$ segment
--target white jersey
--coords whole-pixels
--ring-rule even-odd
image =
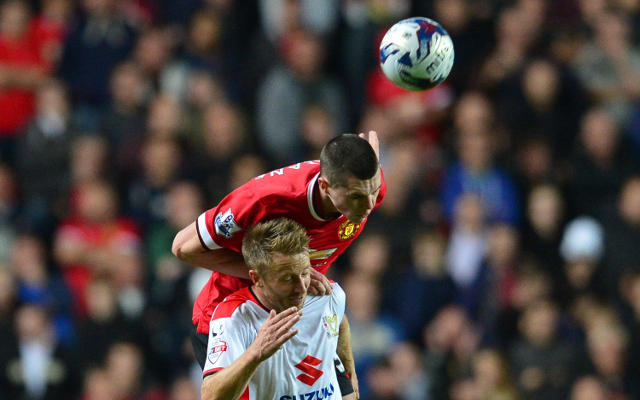
[[[321,296],[307,296],[303,309],[303,315],[295,326],[299,332],[284,344],[274,355],[260,364],[240,400],[308,400],[341,399],[341,394],[336,375],[334,361],[337,347],[339,328],[344,315],[346,295],[337,283],[332,283],[333,291],[331,295]],[[254,341],[260,328],[268,318],[270,312],[263,307],[249,288],[244,288],[229,296],[215,308],[210,325],[207,355],[203,376],[205,376],[229,366],[242,355]]]

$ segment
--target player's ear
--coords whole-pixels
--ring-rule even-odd
[[[256,270],[250,270],[248,271],[253,284],[258,285],[259,287],[260,277]]]
[[[321,177],[318,178],[318,183],[319,187],[322,192],[327,193],[327,189],[331,186],[330,185],[327,179],[321,176]]]

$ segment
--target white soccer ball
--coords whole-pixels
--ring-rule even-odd
[[[420,91],[432,88],[444,81],[449,74],[453,65],[454,57],[454,49],[452,41],[447,32],[436,21],[422,17],[415,17],[400,21],[392,26],[383,37],[380,47],[380,57],[381,67],[384,73],[392,82],[401,87],[413,91]]]

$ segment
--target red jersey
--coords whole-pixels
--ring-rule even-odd
[[[309,246],[312,267],[324,274],[335,259],[344,252],[362,230],[366,222],[355,224],[344,217],[326,220],[319,216],[313,205],[313,191],[320,173],[320,161],[306,161],[258,176],[229,194],[215,207],[202,214],[196,222],[198,234],[202,245],[207,249],[227,248],[240,253],[245,230],[263,221],[284,217],[290,218],[304,226],[310,239]],[[230,276],[214,271],[194,303],[193,323],[197,325],[197,332],[208,334],[210,320],[215,307],[227,296],[242,288],[252,285],[250,280]],[[386,185],[382,174],[382,184],[374,209],[378,208],[386,194]]]

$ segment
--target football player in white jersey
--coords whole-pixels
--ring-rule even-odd
[[[335,399],[356,400],[355,392],[342,397],[336,374],[335,360],[338,347],[347,345],[350,339],[348,325],[344,323],[345,293],[334,281],[332,295],[322,296],[307,295],[310,279],[309,239],[304,228],[295,221],[283,217],[255,225],[247,232],[243,241],[242,250],[253,284],[232,294],[216,307],[211,320],[202,394],[204,400],[311,400]]]

